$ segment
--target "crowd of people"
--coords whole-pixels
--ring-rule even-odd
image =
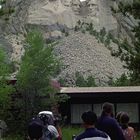
[[[74,137],[73,140],[134,140],[134,130],[133,128],[129,126],[129,115],[125,112],[118,112],[118,113],[115,118],[113,114],[113,104],[109,103],[104,103],[102,107],[102,112],[100,117],[98,119],[96,114],[92,111],[87,111],[82,114],[81,118],[83,122],[83,125],[85,129],[82,133]],[[51,140],[53,139],[58,140],[62,140],[62,134],[61,130],[54,117],[52,112],[48,111],[42,111],[36,116],[38,117],[33,118],[28,128],[28,139],[31,140]]]
[[[113,104],[109,103],[104,103],[102,108],[102,112],[100,118],[99,116],[98,120],[96,114],[92,111],[84,112],[81,117],[83,121],[83,124],[85,128],[85,131],[80,134],[81,135],[76,136],[75,140],[134,140],[134,129],[128,125],[129,121],[129,117],[127,113],[125,112],[119,112],[116,117],[116,119],[114,118],[113,113]]]

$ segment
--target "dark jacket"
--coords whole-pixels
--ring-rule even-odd
[[[96,139],[100,140],[98,139],[106,140],[110,140],[109,136],[104,132],[101,131],[95,128],[87,128],[85,131],[78,136],[77,135],[76,140],[83,140],[81,139],[87,140],[85,139],[89,140],[87,139],[98,140]]]
[[[119,125],[115,119],[109,116],[101,116],[98,120],[97,124],[97,128],[100,130],[105,132],[110,136],[111,140],[125,140],[124,135],[123,137],[123,133]]]

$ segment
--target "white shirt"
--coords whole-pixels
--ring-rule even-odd
[[[55,138],[59,137],[59,134],[56,128],[52,125],[48,125],[48,129]]]

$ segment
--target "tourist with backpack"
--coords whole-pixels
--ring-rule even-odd
[[[44,127],[43,122],[39,119],[41,118],[36,117],[35,118],[31,118],[33,119],[29,122],[28,129],[28,139],[31,140],[41,140],[41,139],[43,135],[43,131]]]
[[[57,130],[54,125],[50,124],[50,118],[48,117],[49,116],[43,113],[40,114],[36,117],[31,120],[28,126],[28,132],[29,140],[50,140],[54,139],[57,140],[61,140],[61,139]]]
[[[49,127],[51,127],[51,131],[53,131],[55,134],[54,129],[55,128],[56,129],[59,135],[59,140],[62,140],[62,133],[61,128],[59,124],[59,119],[55,116],[54,115],[51,111],[41,111],[41,113],[40,111],[38,115],[44,122],[44,124],[48,124]],[[43,117],[48,118],[44,120]],[[53,130],[52,129],[51,125],[52,126],[54,127]],[[44,121],[47,120],[47,122]]]
[[[40,120],[42,120],[44,126],[43,131],[43,135],[41,140],[50,140],[54,138],[57,140],[60,140],[60,138],[59,134],[57,130],[53,124],[53,120],[50,115],[47,114],[49,113],[44,112],[43,113],[39,113],[38,118],[39,116]]]

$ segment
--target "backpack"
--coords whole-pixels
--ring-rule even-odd
[[[43,129],[43,135],[41,140],[51,140],[52,139],[52,135],[50,131],[49,131],[47,126],[46,125]]]
[[[29,122],[28,129],[28,136],[29,136],[31,140],[34,139],[40,139],[41,137],[41,140],[51,140],[52,134],[51,136],[51,132],[48,130],[48,125],[44,125],[43,121],[38,117],[34,118],[31,118],[33,119]]]
[[[29,122],[28,127],[28,135],[30,138],[31,139],[38,139],[42,137],[43,135],[43,127],[44,129],[43,122],[38,118],[34,118]]]

